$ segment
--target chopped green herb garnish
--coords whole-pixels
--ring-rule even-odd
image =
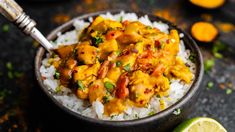
[[[73,56],[76,56],[77,54],[77,49],[76,47],[73,51]]]
[[[232,89],[226,89],[226,94],[228,95],[232,93]]]
[[[110,82],[108,82],[108,81],[104,83],[104,85],[106,89],[108,92],[112,92],[115,86]]]
[[[130,70],[131,72],[131,68],[130,64],[128,64],[123,67],[125,71],[129,72]]]
[[[180,108],[176,108],[178,109],[174,110],[173,114],[178,115],[181,113],[181,109]]]
[[[57,93],[61,92],[61,86],[57,86],[59,87],[56,87],[55,92]]]
[[[214,53],[214,56],[219,59],[222,59],[223,57],[224,56],[220,53],[216,53],[218,52]]]
[[[135,114],[135,118],[139,118],[138,114]]]
[[[98,61],[101,63],[105,62],[104,61],[103,59],[99,58],[98,57]]]
[[[10,71],[9,70],[7,74],[9,79],[13,79],[14,77],[13,73]]]
[[[107,95],[102,98],[104,103],[108,103],[110,99],[109,98]]]
[[[115,116],[116,115],[111,115],[111,118],[112,120]]]
[[[146,26],[147,31],[148,30],[152,29],[152,27],[150,26]]]
[[[13,66],[11,62],[7,62],[6,64],[6,68],[9,70],[13,70]]]
[[[3,33],[4,32],[8,32],[9,30],[9,25],[8,24],[4,24],[2,28]]]
[[[122,63],[121,61],[117,61],[116,64],[117,67],[119,67],[123,64]]]
[[[56,71],[54,75],[55,80],[56,79],[59,79],[60,77],[60,73]]]
[[[161,98],[161,97],[158,93],[156,96],[157,98]]]
[[[115,52],[118,57],[121,53],[121,52],[122,51],[118,50]]]
[[[139,93],[135,93],[134,96],[135,98],[139,98],[140,96],[140,94]]]
[[[122,15],[119,19],[120,23],[121,22],[123,21],[123,17]]]
[[[165,46],[165,44],[161,42],[160,47],[160,49],[163,49]]]
[[[78,89],[84,90],[85,87],[83,83],[81,82],[83,81],[78,80],[77,85],[78,85]]]
[[[196,55],[193,53],[191,53],[189,57],[189,59],[191,62],[195,62]]]
[[[214,86],[214,83],[210,81],[210,82],[207,83],[207,88],[210,89]]]
[[[103,42],[103,39],[100,37],[93,37],[92,39],[92,43],[94,46],[98,46],[99,44]]]
[[[147,114],[150,116],[156,114],[154,113],[156,112],[152,111]]]
[[[207,60],[204,62],[205,72],[209,72],[213,67],[215,64],[215,63],[214,59],[210,59],[208,60]]]

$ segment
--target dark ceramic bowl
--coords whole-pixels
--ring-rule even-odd
[[[39,69],[41,65],[41,62],[46,53],[43,47],[39,48],[35,60],[35,67],[36,77],[42,89],[53,102],[67,113],[69,113],[80,121],[84,122],[87,127],[91,130],[96,131],[123,131],[121,132],[128,131],[153,131],[157,132],[162,131],[167,131],[171,130],[184,119],[185,119],[187,115],[191,113],[192,107],[197,101],[198,95],[201,90],[199,86],[203,75],[203,63],[201,54],[198,47],[193,39],[186,33],[171,23],[162,18],[158,17],[148,14],[150,21],[161,21],[169,25],[170,29],[177,29],[181,33],[185,33],[183,38],[186,48],[192,50],[190,51],[196,55],[195,61],[196,65],[196,72],[195,79],[190,89],[178,102],[164,110],[154,115],[139,119],[134,120],[122,121],[107,121],[86,117],[72,111],[63,105],[59,102],[48,92],[48,88],[44,85]],[[106,13],[104,12],[100,12],[88,14],[78,17],[66,23],[52,31],[48,36],[48,40],[55,40],[57,32],[65,32],[72,29],[72,25],[75,19],[81,19],[86,20],[90,17],[94,17],[100,14]],[[173,114],[174,109],[175,110],[179,108],[182,112],[178,115]],[[121,12],[120,10],[116,11],[109,11],[114,14]],[[137,13],[138,16],[142,16],[146,14],[143,13]]]

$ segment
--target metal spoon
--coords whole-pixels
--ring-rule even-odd
[[[29,16],[24,13],[22,8],[13,0],[0,0],[0,13],[4,15],[8,20],[12,22],[26,34],[29,35],[42,45],[50,54],[53,49],[53,46],[41,33],[35,26],[36,26],[36,22],[29,17]]]

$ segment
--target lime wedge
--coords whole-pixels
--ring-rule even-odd
[[[187,120],[179,125],[179,126],[175,128],[173,132],[227,132],[227,131],[220,123],[213,119],[205,117],[198,117],[194,118]]]

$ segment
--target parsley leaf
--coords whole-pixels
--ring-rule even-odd
[[[84,90],[85,87],[83,83],[81,83],[83,82],[79,80],[77,81],[78,89],[83,90]]]
[[[92,43],[94,46],[98,46],[99,44],[103,42],[103,39],[100,37],[93,37],[92,39]]]
[[[104,85],[106,89],[108,92],[112,92],[114,88],[114,86],[110,81],[109,83],[108,81],[104,83]]]
[[[54,75],[55,80],[56,79],[59,79],[60,77],[60,73],[56,71]]]
[[[125,71],[129,72],[130,70],[131,72],[131,68],[130,64],[128,64],[123,67]]]
[[[119,67],[123,64],[122,63],[121,61],[117,61],[116,64],[117,67]]]

